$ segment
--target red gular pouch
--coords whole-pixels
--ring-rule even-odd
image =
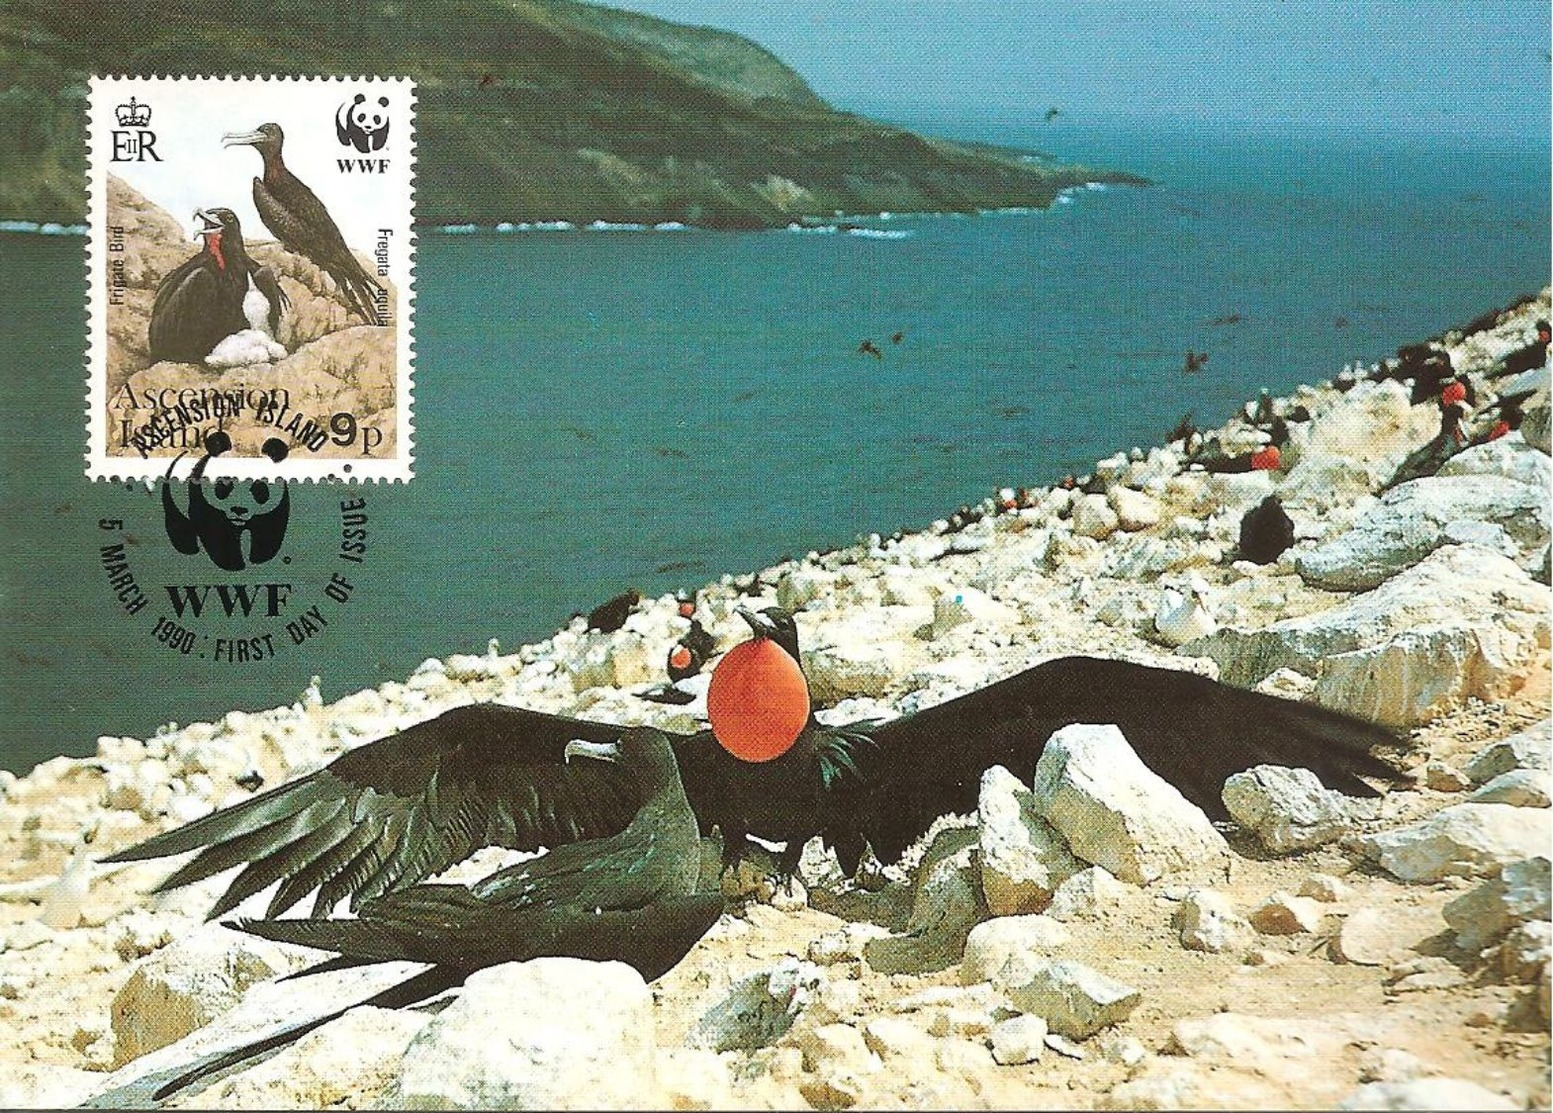
[[[758,636],[729,650],[715,667],[708,690],[707,707],[713,735],[722,747],[741,760],[756,763],[771,761],[783,755],[793,746],[809,721],[811,706],[806,679],[798,662],[772,639]]]
[[[1253,453],[1251,460],[1251,471],[1275,471],[1281,466],[1281,452],[1277,445],[1268,445]]]

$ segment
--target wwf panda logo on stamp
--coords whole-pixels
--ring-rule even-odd
[[[409,480],[413,472],[412,356],[413,288],[414,85],[403,78],[215,78],[93,77],[89,97],[89,342],[87,474],[92,478],[157,479],[181,454],[200,456],[213,433],[224,447],[210,465],[233,479]]]

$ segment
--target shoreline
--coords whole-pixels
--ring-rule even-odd
[[[586,221],[536,219],[498,222],[492,224],[445,222],[432,219],[416,222],[413,226],[418,233],[433,232],[448,235],[578,232],[780,232],[822,234],[842,233],[866,237],[894,238],[908,234],[862,226],[863,221],[891,222],[1002,216],[1039,215],[1086,192],[1096,192],[1119,186],[1144,188],[1154,184],[1146,180],[1096,179],[1058,189],[1047,206],[1019,205],[963,210],[887,210],[874,213],[836,214],[830,217],[807,215],[797,217],[787,223],[745,227],[725,227],[676,221],[640,222],[597,219]],[[53,236],[87,236],[90,231],[89,225],[20,219],[0,218],[0,233]]]

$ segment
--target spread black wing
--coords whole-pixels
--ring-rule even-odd
[[[500,705],[465,706],[344,754],[323,769],[109,857],[111,863],[201,851],[159,886],[164,891],[245,864],[210,913],[213,918],[279,880],[266,914],[274,917],[317,889],[312,915],[320,917],[346,896],[351,904],[413,884],[460,861],[484,845],[529,849],[609,836],[627,827],[641,803],[633,784],[617,766],[593,760],[564,762],[565,743],[573,739],[601,742],[617,740],[623,728]]]
[[[462,886],[422,885],[364,902],[356,919],[326,920],[240,920],[233,926],[265,938],[333,951],[346,958],[369,962],[405,960],[431,963],[464,971],[549,955],[629,963],[649,981],[670,970],[715,922],[725,906],[721,893],[662,898],[635,909],[600,910],[572,908],[516,911],[478,897]]]
[[[1220,796],[1225,777],[1263,763],[1308,768],[1328,786],[1352,795],[1373,796],[1377,793],[1360,775],[1395,781],[1398,773],[1370,752],[1373,747],[1398,741],[1383,728],[1329,710],[1228,686],[1194,674],[1107,659],[1067,657],[1051,660],[969,694],[871,729],[878,748],[864,771],[869,786],[862,813],[863,832],[882,861],[893,861],[943,813],[968,813],[976,808],[981,772],[1001,764],[1029,784],[1046,740],[1055,730],[1073,723],[1116,724],[1145,763],[1213,818],[1228,818]]]

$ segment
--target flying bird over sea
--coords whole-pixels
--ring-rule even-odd
[[[1046,123],[1050,123],[1062,113],[1057,107],[1053,106],[1048,108],[1043,119]]]
[[[871,338],[865,338],[860,344],[857,350],[859,354],[866,354],[882,360],[883,356],[882,350],[877,346]]]
[[[226,134],[222,146],[251,145],[258,150],[263,160],[263,174],[253,179],[253,200],[262,220],[284,247],[307,258],[332,277],[346,306],[372,326],[386,323],[378,306],[386,291],[376,279],[368,275],[345,241],[333,217],[313,191],[287,168],[283,159],[284,133],[276,123],[264,123],[252,132]]]
[[[461,984],[474,970],[548,955],[626,962],[650,982],[674,967],[715,922],[725,906],[720,893],[694,895],[700,864],[698,824],[686,797],[668,737],[652,728],[631,728],[611,742],[570,741],[562,749],[563,772],[577,755],[607,763],[613,779],[639,802],[624,828],[609,837],[560,845],[546,854],[497,871],[473,885],[416,884],[364,901],[353,919],[241,919],[229,925],[261,937],[336,952],[336,956],[290,977],[389,961],[429,962],[430,967],[364,1003],[402,1008]],[[135,1084],[143,1093],[122,1095],[158,1101],[208,1075],[295,1040],[343,1014],[352,1006],[286,1028],[261,1040]]]
[[[1396,740],[1384,729],[1332,711],[1240,689],[1180,671],[1083,656],[1052,659],[954,700],[887,722],[824,727],[812,716],[799,662],[796,624],[785,610],[742,612],[763,651],[742,657],[728,685],[730,716],[709,691],[710,728],[693,735],[669,735],[689,802],[703,834],[721,828],[725,865],[739,861],[749,835],[790,843],[777,867],[791,873],[805,839],[823,835],[848,873],[855,873],[866,843],[888,865],[941,815],[974,810],[982,771],[998,763],[1029,782],[1047,737],[1066,724],[1116,723],[1145,763],[1215,819],[1228,818],[1219,793],[1228,775],[1265,763],[1311,768],[1329,786],[1353,795],[1377,794],[1361,775],[1395,781],[1397,773],[1370,750]],[[353,905],[418,882],[488,845],[525,849],[606,837],[624,829],[643,801],[631,782],[603,763],[564,763],[563,753],[571,740],[613,742],[626,728],[494,704],[463,706],[344,754],[322,770],[119,852],[107,861],[130,861],[200,851],[159,886],[167,890],[246,863],[210,913],[215,916],[279,881],[266,915],[276,916],[316,890],[313,916],[323,915],[348,896]],[[752,741],[777,756],[761,761],[740,760],[730,749],[751,744],[751,730],[771,732]],[[714,688],[735,651],[729,651],[712,675]]]
[[[221,340],[246,328],[263,326],[273,338],[289,301],[271,268],[262,266],[247,254],[238,217],[229,208],[197,209],[202,250],[163,277],[153,303],[148,332],[151,359],[196,362],[204,359]]]

